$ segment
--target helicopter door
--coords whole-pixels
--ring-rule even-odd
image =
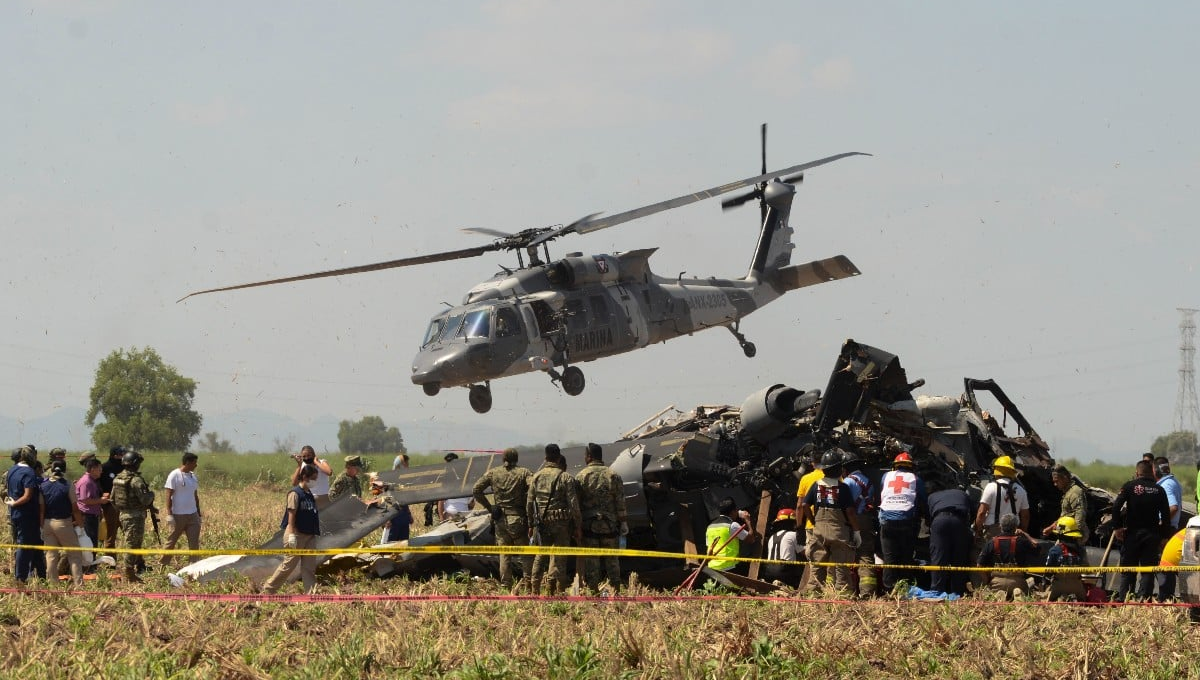
[[[641,347],[648,344],[647,318],[638,306],[637,302],[627,287],[621,283],[612,287],[619,306],[621,307],[634,346]]]
[[[499,306],[495,308],[494,321],[494,334],[492,346],[492,353],[494,361],[506,368],[524,354],[527,344],[521,324],[520,317],[515,308],[510,306]]]

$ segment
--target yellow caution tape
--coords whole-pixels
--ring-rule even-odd
[[[568,546],[431,545],[417,546],[381,546],[316,549],[257,548],[245,549],[202,549],[198,550],[153,548],[85,548],[66,546],[0,544],[0,549],[28,549],[48,551],[75,551],[112,554],[200,556],[231,555],[252,556],[329,556],[347,554],[378,555],[383,556],[405,554],[536,555],[589,557],[631,557],[707,561],[717,556],[646,550]],[[1145,573],[1168,572],[1187,573],[1200,571],[1200,565],[1182,566],[1082,566],[1078,567],[1014,566],[983,567],[979,566],[894,565],[885,564],[792,561],[760,558],[721,556],[721,559],[750,563],[800,566],[892,569],[919,571],[985,572],[1017,572],[1031,574],[1054,574]]]

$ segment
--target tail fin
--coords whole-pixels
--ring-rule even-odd
[[[764,216],[755,252],[746,279],[760,281],[766,276],[790,264],[791,253],[795,246],[792,241],[794,230],[787,222],[796,188],[790,184],[776,180],[767,184],[763,190],[762,203],[765,209]]]

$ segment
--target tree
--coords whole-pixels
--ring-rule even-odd
[[[1190,463],[1196,460],[1197,450],[1197,440],[1196,433],[1189,431],[1176,431],[1169,434],[1157,437],[1151,447],[1151,452],[1157,457],[1166,457],[1173,463]]]
[[[228,439],[221,439],[216,431],[204,433],[196,447],[202,451],[214,453],[236,453],[236,450]]]
[[[407,453],[402,436],[396,427],[387,427],[380,416],[365,416],[356,423],[346,420],[340,421],[338,433],[339,448],[342,453]]]
[[[284,437],[273,437],[273,452],[277,454],[289,454],[298,452],[296,435],[291,433]]]
[[[101,451],[120,444],[147,449],[184,450],[201,429],[202,418],[192,407],[196,382],[179,374],[175,368],[165,363],[153,348],[147,347],[143,349],[115,350],[99,363],[90,395],[90,406],[84,422],[93,428],[92,441]]]

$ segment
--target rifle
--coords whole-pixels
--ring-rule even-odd
[[[162,546],[162,540],[160,535],[158,509],[153,505],[148,508],[154,533],[159,546]]]

